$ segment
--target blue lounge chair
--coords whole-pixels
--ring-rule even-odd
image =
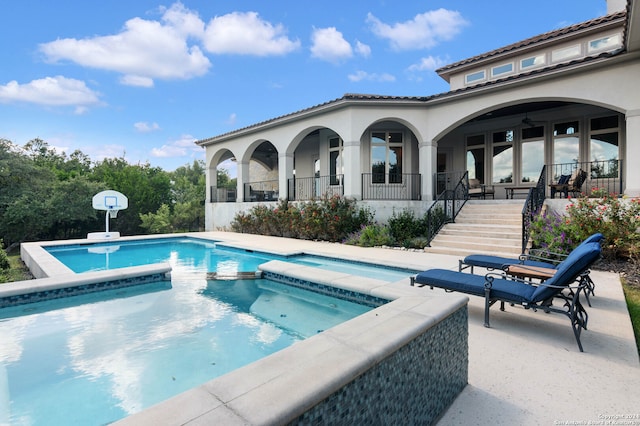
[[[485,312],[484,325],[490,328],[489,317],[490,307],[496,302],[501,302],[501,311],[506,303],[522,305],[525,309],[540,310],[549,313],[562,313],[569,318],[579,349],[583,351],[580,336],[581,330],[587,327],[588,315],[580,301],[580,292],[586,289],[586,277],[588,273],[588,268],[600,257],[601,249],[599,241],[582,244],[575,249],[557,266],[555,275],[542,283],[535,285],[529,282],[513,278],[509,279],[503,274],[490,273],[484,276],[443,269],[433,269],[422,272],[411,278],[411,285],[418,284],[422,286],[439,287],[451,292],[460,292],[485,298]],[[552,302],[554,298],[561,299],[562,307],[553,306]],[[563,294],[564,289],[570,290],[570,294]]]
[[[475,267],[480,267],[492,270],[504,270],[511,265],[520,265],[556,269],[560,262],[549,257],[553,256],[557,258],[566,258],[567,255],[533,250],[528,254],[522,254],[516,259],[496,256],[476,254],[467,256],[463,259],[459,260],[459,272],[469,268],[472,274]],[[588,305],[591,306],[590,299],[590,295],[594,295],[595,284],[588,274],[585,278],[587,287],[585,291],[585,295]],[[603,233],[595,233],[590,236],[581,243],[578,247],[593,242],[601,242],[604,238]]]

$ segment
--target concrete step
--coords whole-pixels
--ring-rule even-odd
[[[425,251],[431,253],[435,253],[464,256],[472,254],[488,254],[509,257],[516,257],[521,253],[522,211],[523,202],[518,200],[507,202],[503,200],[497,201],[483,201],[467,202],[456,218],[456,222],[445,225]]]
[[[489,248],[494,247],[514,248],[520,251],[521,247],[521,239],[482,238],[464,237],[445,235],[440,235],[435,237],[431,244],[433,246],[444,246],[462,248],[474,246],[485,246]]]
[[[494,250],[490,251],[480,251],[472,249],[464,249],[445,247],[435,247],[427,247],[423,250],[427,253],[444,254],[458,256],[461,258],[474,254],[484,254],[497,256],[511,258],[516,258],[520,253],[519,249],[516,254],[512,251],[498,251]]]
[[[465,224],[496,224],[511,225],[516,226],[522,223],[522,219],[520,218],[507,215],[485,216],[473,216],[471,215],[460,217],[460,214],[456,219],[456,223]]]
[[[512,238],[516,239],[521,237],[521,225],[514,225],[484,224],[452,223],[446,225],[440,232],[439,234],[447,234],[464,236],[467,235],[474,236],[479,238],[486,237]]]
[[[474,212],[499,212],[506,211],[512,213],[521,213],[523,207],[522,205],[506,204],[481,204],[479,205],[466,203],[463,209],[470,210]]]

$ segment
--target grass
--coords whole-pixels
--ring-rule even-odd
[[[623,278],[622,283],[626,301],[634,332],[637,347],[640,355],[640,287],[626,282]]]
[[[0,283],[18,281],[31,279],[33,278],[25,264],[21,260],[19,252],[12,254],[8,254],[9,261],[11,266],[9,270],[4,271],[0,271]]]

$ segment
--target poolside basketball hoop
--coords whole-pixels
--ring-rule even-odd
[[[110,190],[106,190],[94,195],[92,202],[93,208],[97,210],[102,210],[106,211],[105,216],[105,224],[106,232],[89,233],[87,237],[89,239],[108,239],[119,238],[120,234],[119,232],[109,232],[109,220],[112,218],[116,218],[119,210],[127,209],[128,205],[128,201],[127,197],[118,191]]]

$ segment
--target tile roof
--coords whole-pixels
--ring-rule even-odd
[[[548,40],[576,32],[603,24],[621,19],[626,17],[627,11],[625,10],[587,21],[570,26],[544,33],[494,50],[469,58],[447,65],[436,70],[438,74],[461,66],[469,64],[498,55],[542,42]]]

